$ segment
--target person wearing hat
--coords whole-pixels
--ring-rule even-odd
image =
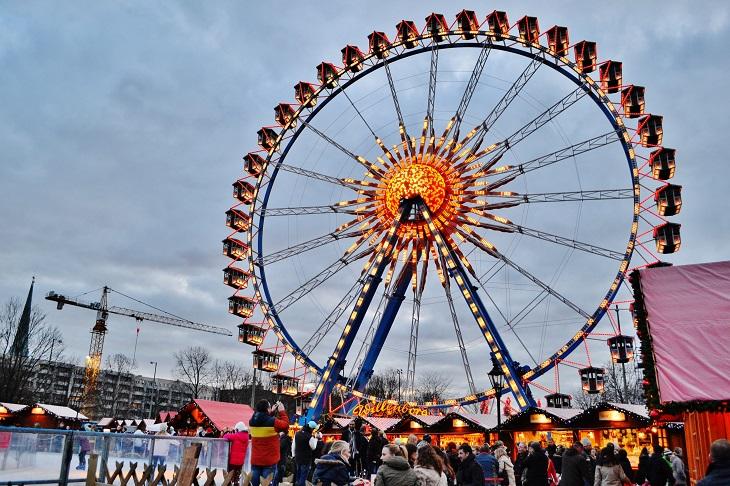
[[[234,486],[239,486],[241,472],[249,445],[250,438],[247,426],[242,421],[235,424],[233,432],[226,433],[223,438],[230,442],[230,448],[228,464],[228,471],[235,471],[231,483]]]
[[[310,468],[313,461],[313,452],[317,445],[317,439],[313,434],[317,427],[317,422],[311,421],[307,423],[295,434],[292,446],[292,452],[296,466],[295,481],[294,486],[305,486]]]
[[[592,445],[591,441],[588,437],[584,437],[581,441],[581,444],[583,448],[583,454],[586,461],[586,474],[590,481],[595,477],[595,473],[597,465],[596,457],[592,453]]]

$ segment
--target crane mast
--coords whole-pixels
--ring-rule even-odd
[[[87,415],[92,414],[96,399],[97,382],[101,367],[105,335],[108,329],[106,322],[110,313],[134,318],[138,321],[146,320],[193,330],[231,336],[231,332],[225,328],[207,325],[171,316],[159,315],[116,306],[108,307],[108,295],[111,289],[104,285],[100,301],[92,303],[80,301],[72,298],[68,298],[53,291],[47,294],[46,299],[57,303],[57,309],[62,310],[65,304],[96,311],[96,319],[91,331],[91,338],[88,354],[86,358],[83,387],[83,393],[80,398],[83,412]]]

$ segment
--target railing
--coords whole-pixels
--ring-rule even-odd
[[[99,456],[101,469],[114,470],[116,462],[121,462],[128,466],[130,463],[165,464],[172,478],[174,467],[181,465],[183,450],[192,443],[202,443],[198,463],[201,468],[220,469],[225,470],[228,464],[229,442],[221,439],[179,436],[158,436],[30,428],[0,427],[0,486],[11,486],[49,484],[65,486],[71,483],[84,483],[86,476],[85,465],[89,455],[93,453]]]

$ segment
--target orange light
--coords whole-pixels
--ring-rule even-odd
[[[393,215],[397,215],[401,200],[420,196],[429,208],[432,213],[438,212],[442,205],[446,196],[445,182],[443,176],[433,167],[420,163],[415,163],[405,167],[396,169],[394,174],[390,178],[386,190],[386,205],[389,212]]]

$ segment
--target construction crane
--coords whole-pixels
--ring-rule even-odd
[[[51,291],[47,294],[46,299],[57,303],[57,309],[61,310],[65,305],[70,305],[96,311],[96,320],[91,332],[91,338],[88,355],[86,359],[82,400],[84,411],[90,411],[94,404],[98,376],[100,371],[105,335],[107,331],[106,321],[110,313],[134,318],[139,323],[145,320],[183,328],[223,335],[232,336],[232,334],[228,329],[195,322],[178,317],[171,314],[166,316],[115,306],[108,306],[108,294],[112,289],[107,286],[103,286],[100,302],[84,302],[73,298],[69,298]],[[132,298],[120,292],[116,292],[127,297]]]

